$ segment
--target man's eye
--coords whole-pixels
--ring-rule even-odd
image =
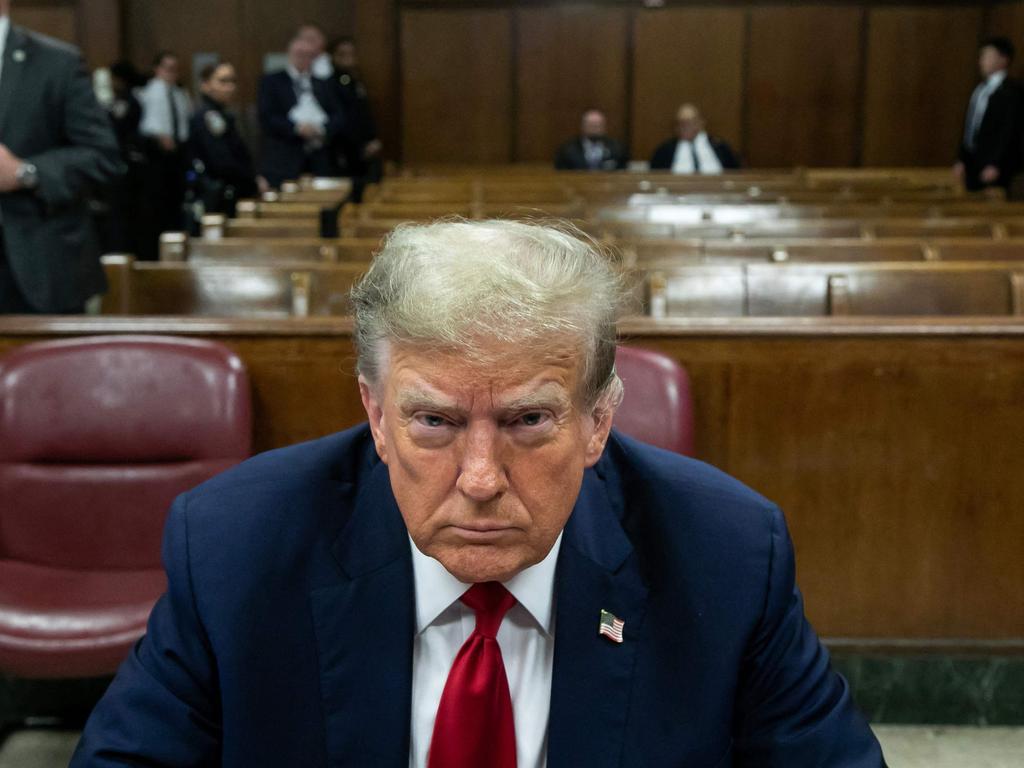
[[[438,428],[446,426],[448,422],[444,417],[436,414],[420,414],[415,417],[417,421],[424,426],[431,428]]]
[[[528,427],[533,427],[541,425],[546,420],[546,415],[542,412],[530,412],[522,415],[518,420],[521,425]]]

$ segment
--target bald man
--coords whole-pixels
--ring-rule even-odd
[[[694,104],[683,104],[677,111],[675,124],[676,136],[659,145],[653,154],[650,163],[651,170],[669,170],[678,174],[700,174],[709,175],[720,174],[725,170],[736,169],[740,167],[739,159],[727,143],[709,136],[705,129],[705,122],[699,109]]]

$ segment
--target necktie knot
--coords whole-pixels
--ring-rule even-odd
[[[476,632],[485,637],[494,639],[505,614],[516,602],[515,598],[500,582],[493,581],[475,584],[461,596],[461,601],[473,610],[476,615]]]

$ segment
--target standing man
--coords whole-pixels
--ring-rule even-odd
[[[140,246],[139,258],[156,259],[159,237],[162,232],[181,230],[184,224],[183,207],[185,193],[186,149],[189,132],[190,103],[187,95],[179,85],[179,60],[174,52],[162,51],[154,57],[153,77],[138,94],[142,109],[142,118],[139,129],[146,146],[148,162],[144,198],[147,221],[145,242]]]
[[[979,190],[989,186],[1008,188],[1014,174],[1021,170],[1022,132],[1024,125],[1024,98],[1019,83],[1007,77],[1007,70],[1012,62],[1015,51],[1013,44],[1004,37],[994,37],[982,42],[979,48],[979,70],[982,80],[974,90],[965,116],[964,132],[953,173],[965,184],[967,190]]]
[[[207,65],[201,72],[201,99],[190,125],[190,154],[192,166],[197,175],[200,195],[206,211],[233,215],[236,201],[241,198],[250,198],[267,189],[266,181],[256,176],[250,152],[238,129],[235,115],[228,109],[233,102],[237,86],[236,69],[228,62]]]
[[[81,313],[88,298],[105,290],[106,282],[99,261],[99,248],[88,209],[88,199],[124,171],[111,122],[95,98],[90,78],[77,49],[12,24],[9,18],[10,0],[0,0],[0,313]]]
[[[607,136],[607,119],[600,109],[588,109],[582,114],[580,135],[566,142],[559,149],[554,162],[556,170],[575,170],[608,171],[625,169],[628,162],[627,155],[620,144]]]
[[[663,169],[678,174],[696,174],[713,175],[720,174],[725,170],[740,168],[739,159],[726,142],[710,137],[706,131],[704,119],[699,109],[694,104],[683,104],[678,109],[675,122],[676,136],[659,145],[651,158],[650,165],[652,170]]]
[[[263,135],[262,158],[263,175],[272,187],[279,187],[283,181],[293,180],[306,173],[318,176],[338,176],[339,170],[332,153],[332,143],[338,140],[343,128],[343,113],[331,84],[314,76],[310,69],[314,61],[324,48],[324,35],[318,28],[307,23],[297,30],[288,47],[288,64],[285,70],[263,76],[259,88],[259,116]]]
[[[382,177],[381,158],[382,144],[378,137],[367,90],[359,71],[355,41],[350,37],[341,37],[334,45],[331,52],[333,68],[332,81],[347,124],[347,129],[337,142],[337,151],[343,175],[352,176],[354,184],[354,198],[361,197],[362,190],[366,183],[378,183]]]

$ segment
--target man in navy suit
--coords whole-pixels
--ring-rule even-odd
[[[284,70],[263,76],[259,86],[258,107],[262,136],[262,174],[272,187],[279,187],[282,182],[296,179],[305,173],[320,176],[336,176],[340,173],[334,159],[332,145],[343,132],[344,116],[331,83],[315,76],[312,71],[313,62],[325,46],[324,35],[316,26],[306,24],[298,29],[288,47],[288,65]]]
[[[360,390],[369,423],[345,432],[259,456],[178,498],[170,514],[163,547],[169,588],[152,612],[147,635],[127,659],[87,725],[71,766],[375,766],[429,768],[672,766],[876,767],[884,764],[878,744],[804,616],[794,577],[793,551],[782,514],[773,504],[709,466],[631,440],[610,429],[623,388],[614,370],[616,310],[623,290],[614,270],[593,247],[569,233],[519,222],[449,222],[398,227],[353,293]]]

